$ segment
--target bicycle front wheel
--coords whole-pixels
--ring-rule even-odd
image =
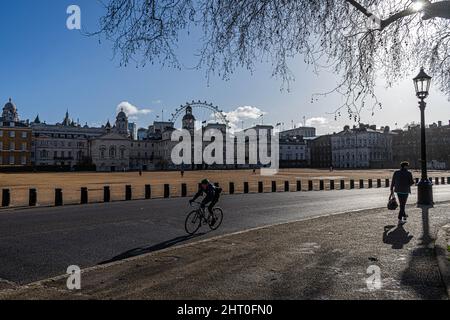
[[[201,226],[201,220],[202,222],[201,216],[197,213],[199,212],[195,210],[188,214],[188,215],[185,222],[185,228],[186,232],[190,235],[194,235],[199,229]]]
[[[209,217],[208,223],[212,231],[213,230],[217,230],[221,225],[223,221],[223,213],[222,209],[218,208],[214,208],[213,210],[213,214]]]

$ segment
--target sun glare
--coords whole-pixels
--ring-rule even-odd
[[[412,5],[413,10],[417,12],[421,11],[424,7],[424,2],[420,0],[416,0],[418,1],[414,1]]]

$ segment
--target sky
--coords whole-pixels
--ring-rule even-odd
[[[337,95],[329,96],[311,104],[312,94],[328,91],[336,86],[337,76],[324,71],[317,76],[304,64],[301,55],[292,60],[290,67],[297,80],[290,85],[290,91],[284,90],[281,80],[273,77],[270,63],[258,64],[254,73],[239,68],[227,82],[216,76],[207,81],[205,70],[174,69],[157,65],[140,67],[131,64],[126,67],[120,67],[118,58],[114,57],[111,42],[84,35],[97,30],[99,18],[104,11],[97,0],[17,0],[0,2],[0,105],[12,98],[18,109],[20,118],[33,120],[38,113],[41,120],[50,123],[61,122],[67,109],[74,121],[98,126],[114,120],[117,110],[123,108],[139,127],[146,127],[164,113],[166,118],[179,106],[193,100],[209,101],[225,111],[236,127],[243,121],[247,127],[262,121],[267,124],[284,123],[284,129],[303,124],[317,126],[319,134],[339,132],[345,124],[354,125],[346,116],[335,122],[333,113],[342,98]],[[362,114],[361,122],[394,128],[402,127],[407,123],[419,121],[419,112],[411,78],[387,90],[381,82],[376,91],[385,108],[372,116],[369,110]],[[450,101],[441,93],[433,89],[428,99],[427,122],[436,122],[440,120],[447,124],[450,119]],[[180,60],[188,67],[195,64],[195,35],[180,42]],[[66,11],[70,4],[76,4],[81,8],[83,32],[67,29],[66,22],[68,15]],[[258,119],[260,114],[264,114],[264,119]]]

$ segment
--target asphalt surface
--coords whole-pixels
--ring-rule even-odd
[[[206,233],[192,238],[187,237],[184,230],[185,215],[192,209],[187,205],[187,199],[176,199],[123,202],[54,208],[46,208],[0,211],[0,279],[25,284],[65,273],[68,266],[75,265],[85,268],[158,250],[179,244],[256,227],[299,220],[310,217],[386,206],[388,189],[355,190],[243,195],[224,196],[219,204],[225,211],[225,221],[219,231]],[[450,201],[450,186],[435,186],[435,201]],[[416,201],[413,195],[411,202]]]

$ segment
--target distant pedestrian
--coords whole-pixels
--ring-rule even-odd
[[[399,225],[406,224],[408,215],[406,213],[405,209],[408,198],[411,193],[411,186],[415,184],[412,173],[408,169],[409,163],[405,161],[401,163],[401,170],[395,171],[392,179],[391,188],[391,197],[396,193],[400,204],[400,209],[398,217],[398,221]]]
[[[181,171],[181,177],[184,178],[184,177],[185,172],[183,168]]]
[[[142,176],[143,174],[143,172],[141,168],[139,171],[139,175]]]

